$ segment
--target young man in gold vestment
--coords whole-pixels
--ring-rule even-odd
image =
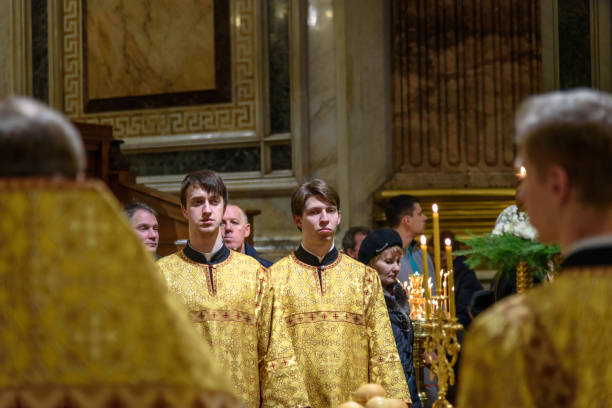
[[[61,407],[82,408],[105,407],[144,408],[162,407],[173,408],[193,407],[212,408],[235,406],[239,401],[234,395],[209,346],[202,341],[188,320],[184,307],[168,290],[150,256],[135,236],[121,212],[117,201],[99,181],[84,181],[86,155],[80,135],[62,115],[32,100],[21,98],[10,98],[0,103],[0,404],[4,408],[30,407]]]
[[[612,95],[588,89],[579,89],[551,93],[529,98],[519,110],[515,124],[518,152],[528,174],[519,189],[519,199],[523,202],[541,241],[560,243],[564,258],[559,275],[550,285],[544,285],[503,301],[475,320],[466,339],[461,375],[458,407],[612,407],[612,309],[610,305],[612,280]]]
[[[188,221],[189,231],[189,241],[183,250],[161,259],[157,262],[170,289],[181,297],[189,310],[191,318],[204,338],[211,344],[222,366],[229,374],[236,391],[245,401],[250,408],[262,407],[295,407],[308,405],[307,396],[284,321],[271,287],[269,273],[258,261],[247,255],[228,249],[223,242],[220,228],[228,198],[227,190],[221,177],[213,171],[201,170],[189,174],[184,178],[181,188],[181,201],[183,214]]]
[[[294,222],[302,233],[302,243],[295,252],[275,263],[270,269],[274,289],[278,296],[293,343],[306,386],[311,406],[318,408],[335,407],[350,399],[351,393],[363,383],[372,382],[382,384],[389,396],[410,402],[410,396],[394,339],[379,278],[377,272],[354,259],[338,252],[334,245],[334,236],[341,219],[338,194],[322,180],[316,179],[302,185],[294,192],[291,203]]]

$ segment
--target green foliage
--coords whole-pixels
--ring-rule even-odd
[[[510,234],[495,235],[488,233],[481,236],[476,236],[469,233],[470,239],[460,240],[471,248],[469,249],[457,251],[457,255],[466,255],[467,259],[466,263],[469,267],[474,268],[480,266],[484,266],[491,269],[495,269],[504,274],[510,274],[515,269],[519,262],[523,261],[527,262],[535,277],[544,278],[548,269],[549,262],[561,251],[559,245],[546,245],[535,241],[529,240]]]

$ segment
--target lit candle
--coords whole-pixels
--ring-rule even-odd
[[[448,237],[445,240],[445,250],[447,262],[447,266],[449,286],[449,293],[450,297],[449,301],[450,305],[450,312],[451,318],[455,318],[455,302],[454,279],[454,274],[452,256],[452,248],[451,241]]]
[[[433,305],[433,301],[430,299],[426,299],[426,311],[428,321],[431,315],[429,314],[435,312]],[[432,279],[428,277],[427,286],[427,292],[431,293],[432,283]]]
[[[448,313],[448,306],[447,299],[448,301],[447,292],[447,288],[446,275],[445,273],[442,284],[443,286],[443,295],[444,293],[443,303],[444,307],[443,308],[447,315]]]
[[[435,271],[439,271],[441,267],[440,250],[440,239],[439,222],[438,205],[434,203],[432,207],[433,213],[433,229],[434,251],[434,261]],[[438,294],[442,290],[441,283],[441,276],[436,274],[437,279],[436,283]]]
[[[427,261],[427,246],[426,239],[425,235],[422,235],[420,239],[421,243],[422,258],[423,264],[422,263],[423,276],[424,282],[429,282],[428,262]],[[425,294],[425,295],[427,299],[429,299],[431,294],[429,292],[428,287]]]
[[[518,177],[521,181],[522,180],[526,177],[526,170],[524,166],[521,166],[519,172]]]

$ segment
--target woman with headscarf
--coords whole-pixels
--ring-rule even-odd
[[[400,268],[400,260],[403,254],[401,236],[391,228],[382,228],[371,233],[362,241],[358,256],[360,261],[376,270],[380,278],[395,340],[410,392],[413,408],[423,408],[418,396],[412,350],[414,335],[412,324],[409,317],[410,309],[408,298],[402,286],[397,279]]]

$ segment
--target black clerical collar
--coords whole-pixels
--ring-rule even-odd
[[[584,267],[605,266],[612,266],[612,246],[603,246],[586,248],[570,253],[562,263],[562,268]]]
[[[183,253],[191,260],[195,262],[210,265],[214,265],[220,263],[224,261],[230,256],[230,251],[223,243],[221,248],[212,255],[210,262],[206,259],[204,254],[198,251],[191,246],[188,241],[187,244],[183,250]]]
[[[335,246],[326,254],[320,262],[318,258],[314,255],[310,253],[300,244],[298,248],[294,253],[297,259],[306,264],[312,266],[326,266],[332,264],[338,257],[338,252]]]

